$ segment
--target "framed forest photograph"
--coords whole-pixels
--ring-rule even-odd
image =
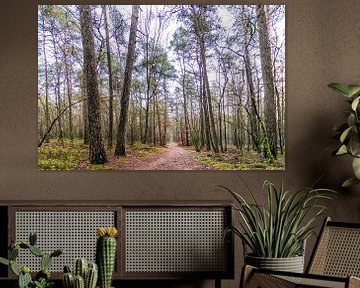
[[[43,170],[285,170],[285,5],[38,5],[38,169]]]

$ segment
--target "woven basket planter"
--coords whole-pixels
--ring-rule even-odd
[[[245,259],[245,263],[252,266],[259,268],[273,270],[278,271],[282,271],[302,273],[304,272],[304,256],[298,256],[286,258],[269,258],[255,257],[250,255],[246,255]]]

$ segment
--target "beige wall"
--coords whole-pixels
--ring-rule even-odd
[[[42,172],[37,169],[37,4],[44,4],[33,0],[25,1],[20,5],[13,1],[3,1],[0,5],[0,150],[0,200],[100,200],[210,200],[229,199],[227,195],[215,191],[211,186],[217,184],[223,184],[235,189],[240,186],[237,175],[241,175],[256,190],[258,195],[263,201],[265,195],[261,190],[262,182],[267,178],[279,184],[283,178],[287,187],[294,190],[310,184],[321,175],[325,174],[320,185],[339,190],[338,199],[332,203],[328,213],[336,220],[360,222],[360,186],[344,191],[339,188],[341,181],[351,174],[350,159],[332,157],[327,149],[332,143],[332,128],[342,117],[346,106],[342,98],[328,89],[326,84],[333,82],[360,83],[360,77],[360,2],[356,0],[302,0],[274,1],[270,3],[286,3],[286,39],[287,111],[286,128],[287,138],[286,171],[209,172],[205,171],[187,172],[134,172],[80,172]],[[226,287],[238,287],[239,272],[236,281],[226,281]],[[240,270],[241,261],[237,260],[236,269]],[[233,3],[242,3],[253,4],[254,0]],[[211,287],[214,283],[208,282],[202,286]],[[236,257],[241,258],[238,251]]]

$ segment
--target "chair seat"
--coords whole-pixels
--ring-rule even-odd
[[[280,287],[285,288],[305,288],[312,287],[333,288],[337,288],[360,287],[360,279],[356,277],[339,277],[329,276],[310,274],[304,274],[288,272],[274,271],[264,269],[260,269],[253,267],[247,264],[244,268],[243,273],[246,278],[243,284],[243,287],[252,288],[259,288],[257,287],[266,288]]]
[[[294,287],[304,287],[302,286],[309,287],[316,287],[337,288],[345,288],[346,286],[346,278],[339,280],[341,281],[336,281],[336,279],[329,279],[311,278],[307,277],[310,275],[305,275],[306,278],[299,277],[293,276],[284,276],[278,275],[277,277],[293,283],[297,285]]]

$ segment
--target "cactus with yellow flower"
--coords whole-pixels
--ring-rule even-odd
[[[116,248],[117,244],[116,237],[118,233],[117,229],[114,227],[101,227],[97,229],[97,237],[98,235],[96,250],[96,261],[98,266],[99,278],[99,288],[110,288],[111,286],[112,277],[114,270],[116,255]]]

